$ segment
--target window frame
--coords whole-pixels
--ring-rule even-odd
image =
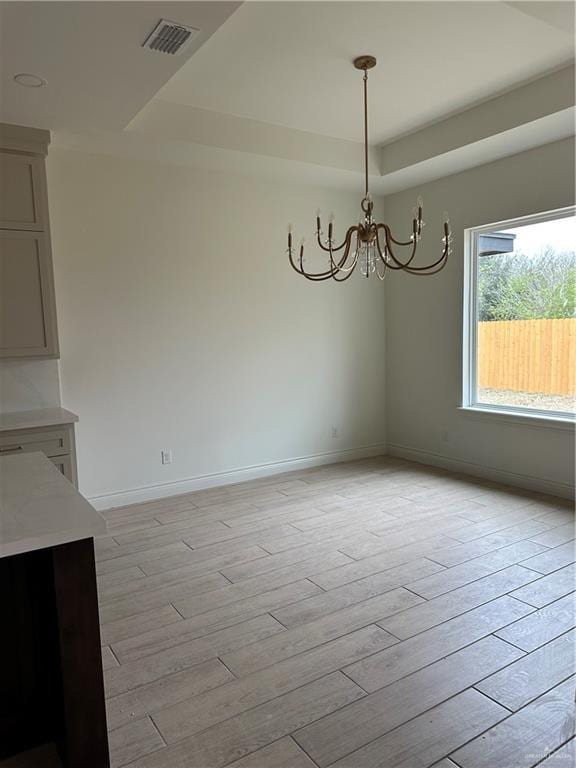
[[[576,421],[576,414],[511,405],[507,406],[478,402],[477,369],[478,315],[478,242],[480,235],[490,232],[507,230],[517,226],[529,225],[576,215],[576,205],[464,229],[464,276],[463,327],[462,390],[461,409],[478,415],[483,414],[487,416],[502,416],[530,423],[535,426],[565,426],[572,427]]]

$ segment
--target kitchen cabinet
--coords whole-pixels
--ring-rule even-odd
[[[15,126],[0,124],[0,359],[54,358],[59,356],[53,269],[51,249],[45,167],[45,157],[49,140],[49,132]]]

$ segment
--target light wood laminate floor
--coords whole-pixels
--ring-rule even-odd
[[[390,458],[380,458],[313,469],[107,511],[109,536],[96,542],[111,753],[114,768],[372,768],[566,768],[574,764],[574,518],[569,502]],[[51,764],[46,752],[34,766]]]

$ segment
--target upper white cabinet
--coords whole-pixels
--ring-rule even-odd
[[[49,139],[48,131],[0,124],[0,358],[58,357],[58,344],[54,288],[45,173],[45,156]]]
[[[45,225],[42,207],[44,182],[44,162],[42,158],[21,154],[13,154],[3,151],[0,155],[0,177],[2,181],[0,185],[0,229],[21,229],[41,231]]]
[[[3,357],[45,357],[52,354],[57,348],[52,265],[43,233],[37,233],[32,231],[0,230],[0,348]]]

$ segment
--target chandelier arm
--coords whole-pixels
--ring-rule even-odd
[[[320,277],[314,276],[312,276],[304,272],[300,273],[300,274],[306,278],[308,280],[314,282],[320,282],[328,280],[333,278],[334,277],[333,273]]]
[[[298,274],[304,277],[309,280],[318,282],[322,281],[327,280],[333,277],[333,272],[329,271],[324,273],[308,273],[304,271],[299,269],[293,263],[292,265],[293,267]]]
[[[383,265],[382,275],[379,271],[378,267],[378,263],[376,260],[374,265],[376,274],[378,279],[382,281],[384,280],[388,266],[388,262],[382,253],[378,235],[378,229],[377,225],[373,226],[375,241],[376,249],[379,259]]]
[[[375,226],[375,232],[377,251],[380,258],[388,268],[395,270],[399,270],[403,268],[400,265],[396,266],[387,260],[384,255],[382,251],[378,231],[379,228],[384,228],[386,225],[381,224]],[[393,254],[391,254],[392,258],[399,264]],[[386,243],[386,248],[390,254],[391,253],[389,248]]]
[[[310,276],[304,269],[299,267],[294,261],[293,254],[293,250],[290,246],[288,249],[289,260],[290,264],[294,270],[299,274],[306,277],[310,278]],[[324,273],[320,273],[312,274],[312,278],[314,279],[322,277],[326,274],[326,279],[331,276],[331,270]],[[300,253],[300,258],[302,261],[303,253],[303,249],[301,246]]]
[[[358,235],[359,227],[357,226],[349,229],[349,238],[346,250],[346,256],[347,256],[352,245],[352,241],[354,230],[356,234],[356,249],[350,266],[346,268],[342,268],[334,273],[333,278],[336,282],[343,282],[351,276],[355,269],[358,263],[359,255],[358,245],[359,241]],[[345,273],[345,277],[337,277],[339,270]]]
[[[296,272],[310,280],[319,281],[332,278],[337,271],[349,271],[343,267],[349,255],[352,233],[359,228],[355,226],[349,228],[346,239],[343,244],[348,246],[339,262],[332,262],[333,266],[332,268],[323,272],[315,273],[309,273],[305,271],[302,265],[303,251],[303,246],[300,247],[300,267],[294,262],[292,250],[291,246],[288,249],[289,260],[292,267]],[[349,267],[350,271],[354,268]]]
[[[438,260],[427,265],[416,267],[409,266],[412,258],[404,265],[400,267],[396,267],[397,270],[399,268],[413,275],[422,275],[435,274],[441,270],[445,266],[449,252],[449,245],[447,244],[443,250],[442,254]],[[401,264],[394,256],[393,252],[388,248],[391,255],[394,260]]]
[[[348,228],[345,237],[343,241],[339,246],[335,247],[325,246],[322,242],[320,236],[320,230],[317,231],[317,241],[319,246],[323,251],[328,252],[335,252],[340,250],[346,245],[354,231],[358,231],[358,225],[355,225]]]
[[[351,265],[348,267],[344,266],[348,258],[350,250],[352,239],[352,233],[351,231],[346,242],[346,248],[343,255],[341,260],[337,265],[332,259],[332,253],[331,255],[331,259],[333,266],[333,271],[335,275],[338,272],[351,273],[356,265],[357,259],[358,258],[354,258]]]
[[[418,267],[409,267],[409,271],[412,273],[428,273],[428,270],[432,270],[442,264],[442,266],[438,268],[438,272],[446,264],[448,255],[449,255],[450,245],[448,241],[445,244],[442,254],[440,258],[430,264],[424,266]]]
[[[446,229],[443,231],[447,232],[441,257],[433,262],[422,267],[410,267],[409,270],[412,274],[433,274],[435,273],[428,270],[435,270],[438,266],[438,273],[442,269],[448,260],[448,256],[450,252],[450,246],[449,233]]]
[[[391,235],[388,225],[379,225],[384,228],[386,235],[388,251],[397,264],[402,264],[401,268],[405,271],[411,274],[435,274],[437,267],[442,264],[437,270],[439,272],[446,262],[449,251],[449,243],[447,239],[441,257],[434,262],[420,267],[411,267],[410,264],[416,253],[417,243],[415,238],[413,242],[413,251],[409,260],[404,263],[399,261],[395,256],[390,246],[389,239]]]
[[[358,255],[356,251],[351,267],[347,271],[346,269],[343,277],[337,277],[338,272],[334,273],[333,278],[336,282],[343,282],[349,279],[353,273],[355,267],[356,267],[358,260]]]
[[[317,277],[311,276],[306,273],[301,273],[306,279],[312,282],[320,282],[328,280],[333,278],[333,274],[331,274],[321,277]]]
[[[412,245],[413,241],[412,239],[407,241],[400,241],[394,238],[390,231],[390,240],[395,244],[401,246],[405,246]],[[383,226],[388,226],[386,225],[380,225]]]
[[[387,248],[396,262],[397,263],[402,265],[401,268],[404,269],[411,263],[415,256],[418,244],[418,239],[414,236],[411,240],[403,242],[401,241],[397,241],[393,236],[390,227],[385,224],[379,225],[384,229],[386,237]],[[392,242],[403,247],[410,245],[412,246],[412,252],[407,262],[401,262],[395,255],[391,247]]]
[[[380,227],[384,229],[386,240],[387,250],[393,260],[398,264],[400,269],[406,270],[415,256],[417,245],[417,240],[410,241],[412,248],[412,252],[407,262],[400,261],[395,255],[391,246],[392,237],[389,226],[381,223]]]
[[[331,270],[321,273],[308,273],[302,269],[299,268],[294,262],[292,254],[292,249],[288,249],[289,261],[293,269],[300,275],[305,277],[310,280],[319,281],[329,279],[332,277],[333,273]]]
[[[377,262],[375,265],[375,270],[377,278],[382,282],[385,278],[388,266],[387,262],[384,260],[382,260],[383,266],[384,264],[382,273],[379,272],[378,266]]]
[[[405,270],[410,274],[417,276],[424,276],[437,274],[439,272],[447,265],[447,254],[443,259],[442,263],[438,266],[434,268],[431,266],[425,268],[428,271],[424,271],[424,268],[408,268]]]
[[[412,245],[416,237],[416,232],[418,231],[416,228],[416,219],[413,225],[413,233],[412,238],[407,241],[401,241],[396,239],[392,234],[391,229],[388,225],[384,224],[380,224],[379,226],[386,229],[388,233],[389,240],[395,244],[401,246],[407,246]]]

